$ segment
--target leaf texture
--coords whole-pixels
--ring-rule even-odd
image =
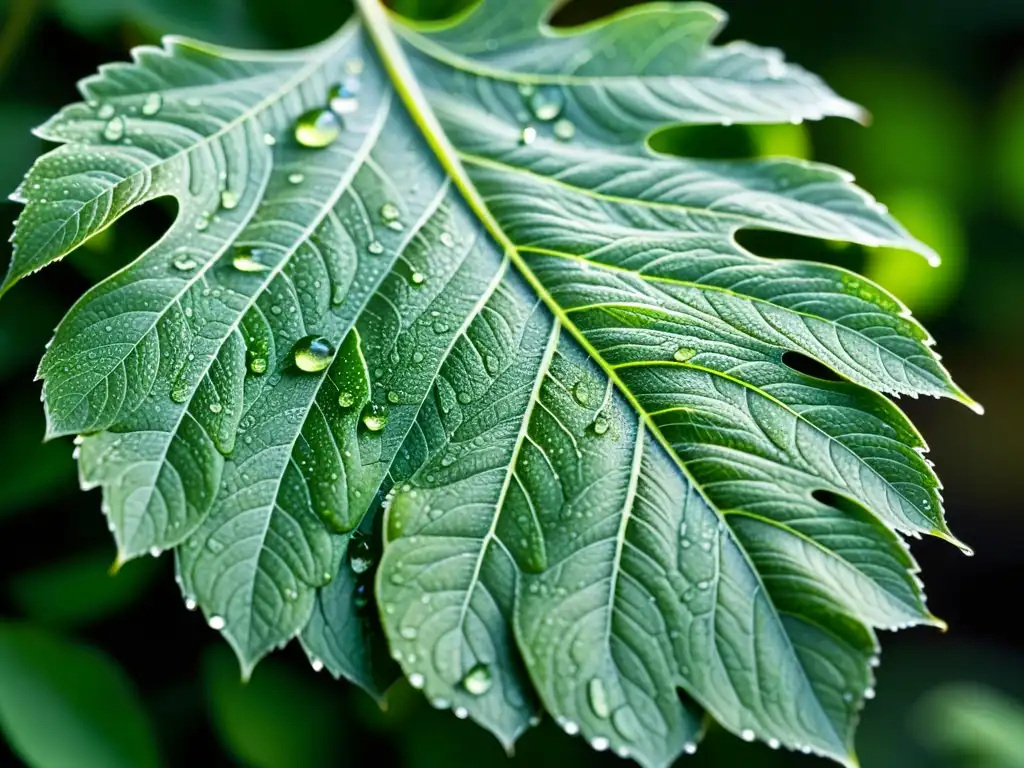
[[[168,195],[179,204],[175,224],[146,253],[84,295],[64,318],[39,368],[49,436],[77,435],[82,486],[99,489],[121,560],[174,548],[182,593],[233,646],[247,674],[265,654],[299,636],[312,664],[381,696],[396,672],[382,646],[433,704],[479,722],[508,747],[545,712],[593,746],[658,767],[696,749],[709,717],[742,738],[819,754],[852,766],[854,730],[879,654],[875,630],[941,623],[928,612],[904,536],[932,534],[952,541],[923,439],[887,395],[949,397],[979,409],[942,368],[929,336],[895,297],[850,271],[821,264],[758,257],[736,242],[741,229],[761,229],[937,256],[914,239],[842,170],[792,159],[711,161],[656,154],[646,142],[653,132],[676,124],[772,123],[864,114],[773,49],[713,41],[725,18],[710,5],[646,4],[582,28],[552,30],[547,0],[486,0],[450,23],[417,27],[361,0],[359,16],[318,47],[282,54],[232,51],[174,38],[82,82],[83,97],[38,130],[60,146],[38,161],[14,196],[25,204],[3,290],[63,256],[137,205]],[[809,377],[791,364],[792,355],[810,358],[834,371],[836,381]]]

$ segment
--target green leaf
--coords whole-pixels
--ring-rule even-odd
[[[941,623],[928,612],[903,535],[932,534],[952,541],[923,438],[885,395],[950,397],[980,410],[950,379],[909,310],[876,284],[834,266],[759,257],[737,245],[739,230],[759,229],[935,256],[840,170],[800,160],[717,161],[670,156],[649,149],[648,135],[674,125],[773,124],[864,113],[771,48],[713,43],[724,16],[703,4],[644,5],[585,27],[555,33],[545,25],[548,2],[486,0],[450,23],[414,26],[363,0],[359,17],[318,47],[280,55],[225,50],[175,38],[82,82],[84,102],[67,108],[39,131],[62,145],[38,161],[17,194],[25,203],[5,290],[149,199],[173,195],[180,207],[173,227],[138,260],[86,293],[62,322],[40,368],[50,436],[80,434],[82,484],[101,489],[122,559],[175,548],[182,591],[235,648],[246,676],[262,656],[300,634],[310,659],[380,695],[390,677],[373,646],[381,639],[359,606],[370,573],[390,654],[433,704],[484,725],[508,748],[545,710],[568,732],[652,767],[695,750],[709,716],[742,738],[818,753],[850,765],[857,714],[871,694],[877,630]],[[383,505],[384,552],[376,567],[348,538]],[[802,372],[812,362],[828,371],[822,379]]]
[[[145,768],[161,764],[151,726],[122,669],[112,660],[93,648],[82,646],[32,626],[0,622],[0,727],[15,752],[32,768],[60,768],[71,765],[87,768]]]
[[[975,684],[948,684],[929,693],[918,705],[915,719],[922,735],[937,753],[963,758],[963,765],[989,766],[993,768],[1012,768],[1024,764],[1024,707],[1001,692]]]

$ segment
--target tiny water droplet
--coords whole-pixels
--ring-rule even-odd
[[[389,402],[393,404],[398,404],[400,401],[400,396],[396,391],[392,390],[387,393],[387,398]]]
[[[248,353],[248,365],[250,372],[256,375],[263,375],[268,370],[268,360],[260,354]]]
[[[359,106],[357,96],[361,88],[361,84],[358,77],[347,77],[343,82],[332,85],[328,92],[328,103],[332,111],[339,116],[351,114],[357,111]]]
[[[318,658],[311,658],[311,667],[314,672],[321,672],[324,668],[324,662]]]
[[[275,136],[269,133],[265,133],[263,137],[264,144],[268,146],[274,146],[277,140]]]
[[[209,618],[208,623],[209,627],[214,630],[217,631],[223,630],[226,625],[224,618],[217,615],[214,615]]]
[[[606,434],[610,426],[608,421],[603,415],[598,415],[592,423],[591,427],[595,435],[600,436]]]
[[[221,413],[223,409],[221,404],[214,402],[209,405],[209,409],[213,414],[217,414]]]
[[[187,598],[185,604],[186,610],[191,611],[195,611],[197,607],[197,604],[195,600],[191,598]]]
[[[673,355],[673,359],[678,362],[685,362],[692,358],[696,353],[696,349],[685,347],[679,347]]]
[[[555,137],[562,141],[570,141],[574,138],[576,131],[575,125],[568,119],[562,118],[555,122],[553,129]]]
[[[258,260],[258,257],[263,253],[262,249],[255,249],[245,246],[236,248],[232,260],[232,266],[240,272],[251,273],[266,271],[269,267]]]
[[[382,243],[378,240],[374,240],[368,244],[367,249],[371,254],[376,255],[381,255],[384,251],[384,247]]]
[[[372,432],[378,432],[384,429],[387,424],[389,416],[389,411],[386,405],[372,404],[368,404],[364,409],[362,415],[362,421],[365,427]]]
[[[610,745],[609,740],[604,737],[594,737],[590,743],[592,748],[596,751],[600,752],[608,749]]]
[[[529,99],[529,106],[531,111],[536,119],[545,122],[553,121],[561,114],[565,101],[564,93],[558,88],[547,88],[535,91]]]
[[[392,203],[386,203],[381,207],[380,214],[383,221],[388,222],[394,221],[400,218],[400,212],[397,206]]]
[[[410,278],[413,285],[422,285],[426,279],[424,275],[418,271],[412,273]]]
[[[573,389],[573,395],[578,404],[585,407],[589,405],[590,399],[590,395],[589,388],[586,381],[582,380],[576,383]]]
[[[303,338],[296,342],[292,350],[295,363],[300,370],[307,372],[317,372],[322,371],[330,365],[335,352],[333,345],[324,337],[311,335]]]
[[[289,174],[288,179],[289,183],[293,185],[297,185],[302,183],[305,179],[305,175],[296,171],[295,173]]]
[[[409,626],[403,626],[400,630],[400,634],[403,639],[412,640],[417,637],[418,633],[415,627]]]
[[[301,145],[310,148],[322,148],[330,145],[341,135],[342,125],[337,115],[329,109],[318,108],[306,112],[297,119],[294,129],[295,140]]]
[[[112,117],[115,113],[115,107],[109,103],[105,103],[98,108],[97,113],[98,118],[106,120]]]
[[[472,667],[462,680],[462,685],[465,690],[472,695],[479,696],[488,692],[492,686],[493,680],[491,672],[489,668],[486,664],[479,663]]]
[[[596,716],[603,719],[607,719],[610,715],[610,711],[606,689],[602,680],[595,677],[590,680],[588,684],[588,698],[591,708]]]
[[[425,683],[425,680],[423,675],[419,673],[411,673],[408,678],[410,686],[417,690],[422,689]]]
[[[742,730],[740,735],[743,740],[748,742],[752,742],[755,738],[755,734],[753,730],[749,729]]]
[[[141,111],[143,115],[150,116],[157,114],[163,105],[163,99],[160,93],[149,93],[142,106]]]
[[[204,231],[209,228],[211,215],[207,212],[201,215],[196,221],[195,226],[196,231]]]
[[[109,120],[105,126],[103,136],[107,141],[114,142],[120,141],[124,137],[125,131],[125,123],[124,118],[120,116],[116,116]]]
[[[343,408],[350,408],[354,405],[355,399],[352,393],[347,391],[343,391],[339,394],[338,401],[339,406]]]
[[[180,257],[175,259],[173,263],[174,268],[183,272],[189,272],[196,268],[197,262],[190,257]]]
[[[412,359],[414,363],[420,363],[424,360],[424,356],[421,352],[417,351],[413,353]]]
[[[522,129],[520,135],[519,142],[521,145],[528,146],[532,144],[537,138],[537,131],[535,127],[531,126],[527,126]]]
[[[453,710],[453,714],[459,719],[466,719],[468,716],[468,710],[463,707],[457,707]]]
[[[770,738],[767,743],[771,749],[776,749],[780,748],[781,744],[779,740],[775,738]]]
[[[454,237],[449,231],[445,231],[441,233],[439,239],[441,244],[448,248],[454,247]]]
[[[239,200],[238,195],[234,192],[230,190],[223,190],[220,197],[221,207],[227,210],[232,210],[237,207]]]
[[[686,742],[683,747],[684,752],[687,754],[695,754],[697,750],[697,744],[693,742]]]

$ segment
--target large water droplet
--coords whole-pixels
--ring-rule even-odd
[[[349,553],[350,565],[353,572],[357,574],[362,574],[368,571],[373,565],[373,560],[370,546],[364,541],[360,541],[352,546]]]
[[[462,685],[465,690],[472,695],[477,696],[483,695],[489,691],[493,683],[492,673],[486,664],[479,663],[474,666],[470,670],[462,680]]]
[[[157,114],[163,105],[163,99],[160,93],[149,93],[142,106],[141,111],[143,115],[150,116]]]
[[[696,355],[696,349],[685,347],[680,347],[674,352],[673,359],[678,362],[686,362]]]
[[[561,113],[565,102],[564,93],[558,88],[545,88],[535,92],[529,99],[529,107],[536,119],[545,122],[549,122],[556,119]]]
[[[259,353],[251,351],[247,353],[248,361],[248,367],[251,373],[255,375],[263,375],[268,370],[268,361],[266,357]]]
[[[553,131],[556,138],[562,141],[570,141],[574,138],[576,131],[575,125],[569,120],[564,118],[556,121],[553,128]]]
[[[582,380],[575,384],[573,391],[573,395],[578,404],[585,407],[589,405],[590,399],[590,393],[588,385],[586,381]]]
[[[303,338],[296,342],[293,348],[293,355],[296,366],[302,371],[311,372],[317,372],[322,371],[330,365],[335,352],[334,347],[327,338],[312,335]]]
[[[295,139],[300,145],[311,148],[322,148],[331,144],[340,136],[342,129],[341,121],[335,113],[330,110],[317,108],[306,112],[297,119],[294,130]]]
[[[606,689],[603,682],[600,678],[592,678],[588,684],[588,698],[591,708],[596,716],[600,718],[605,719],[609,717],[610,711]]]
[[[389,410],[387,406],[379,404],[369,404],[364,408],[361,419],[364,425],[367,429],[373,432],[378,432],[384,429],[387,424],[389,416]]]
[[[122,116],[116,116],[109,120],[104,127],[103,136],[107,141],[114,142],[120,141],[124,137],[125,131],[125,122]]]
[[[232,259],[232,264],[235,269],[241,272],[252,273],[266,271],[269,267],[258,260],[263,251],[262,249],[254,249],[246,246],[242,246],[235,249],[235,253]]]

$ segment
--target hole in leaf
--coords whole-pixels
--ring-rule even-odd
[[[808,355],[793,351],[788,351],[783,354],[782,361],[786,366],[795,371],[817,379],[836,382],[844,380],[831,369]]]
[[[657,152],[688,158],[719,160],[751,159],[757,156],[758,152],[749,130],[745,126],[701,125],[672,126],[658,131],[649,138],[648,143],[651,149]]]
[[[471,6],[476,5],[476,0],[386,0],[386,4],[394,11],[408,18],[418,21],[433,22],[445,20],[461,13]]]
[[[736,240],[743,249],[762,257],[769,258],[809,261],[838,266],[861,273],[865,258],[865,248],[860,245],[768,230],[747,228],[736,233]]]
[[[828,490],[819,489],[812,492],[812,498],[822,504],[849,513],[859,515],[863,513],[863,507],[855,502],[845,497]]]
[[[553,27],[571,27],[586,23],[623,10],[631,6],[641,4],[645,0],[570,0],[570,2],[563,3],[549,19],[548,23]]]

